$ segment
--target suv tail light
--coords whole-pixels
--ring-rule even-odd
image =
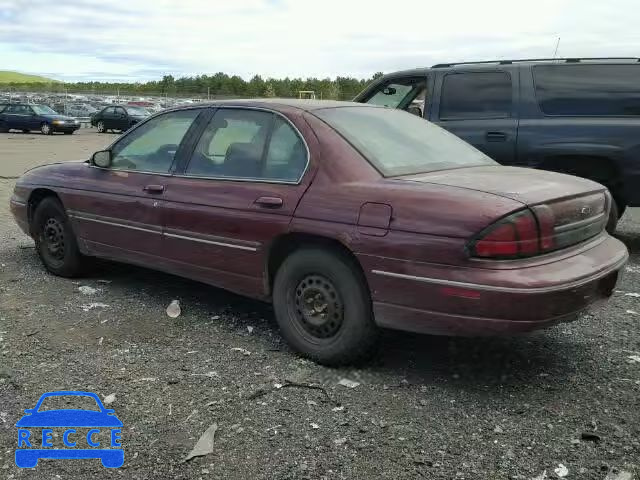
[[[600,234],[605,228],[609,211],[607,207],[611,200],[602,193],[599,193],[550,203],[525,209],[510,215],[489,226],[468,244],[468,249],[472,257],[503,259],[520,258],[534,256],[574,245]]]

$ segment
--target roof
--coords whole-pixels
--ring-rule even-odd
[[[328,108],[351,107],[372,107],[369,105],[352,102],[328,100],[294,99],[280,98],[275,98],[261,99],[256,99],[218,100],[220,101],[205,102],[179,106],[175,109],[186,108],[191,108],[223,106],[251,106],[258,107],[262,106],[267,107],[291,107],[306,111],[311,111]]]

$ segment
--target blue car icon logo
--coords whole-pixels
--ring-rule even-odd
[[[124,464],[124,453],[121,443],[121,428],[123,424],[115,415],[114,410],[105,408],[98,396],[94,393],[78,391],[58,391],[43,394],[33,408],[24,410],[26,414],[15,424],[18,429],[18,447],[15,452],[15,461],[17,466],[23,468],[34,468],[40,459],[100,459],[105,468],[118,468]],[[89,403],[92,409],[64,408],[46,409],[43,404],[52,404],[62,396],[69,403],[82,400],[83,404]]]

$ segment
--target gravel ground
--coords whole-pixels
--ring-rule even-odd
[[[470,339],[420,336],[386,331],[379,356],[362,368],[328,369],[298,358],[281,342],[270,307],[204,285],[144,269],[105,263],[91,276],[77,282],[48,275],[37,260],[31,240],[20,233],[9,216],[7,204],[14,180],[0,178],[0,478],[90,478],[379,479],[555,479],[565,465],[570,479],[631,480],[640,473],[640,357],[640,296],[627,295],[640,292],[640,210],[628,210],[618,233],[633,254],[620,285],[608,305],[577,322],[519,337]],[[13,459],[17,436],[16,421],[44,392],[63,389],[92,391],[103,397],[116,394],[111,406],[123,423],[124,467],[105,470],[98,460],[41,460],[36,469],[17,469]],[[15,176],[51,151],[49,159],[78,158],[113,140],[113,136],[81,131],[78,136],[49,138],[36,135],[0,135],[0,177]],[[201,435],[214,423],[218,425],[212,454],[182,463]],[[184,311],[174,320],[164,312],[172,299],[179,299]],[[352,389],[339,384],[343,378],[360,383]],[[79,286],[95,287],[95,294],[81,294]],[[106,306],[90,308],[92,302]]]

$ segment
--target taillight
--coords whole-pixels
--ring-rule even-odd
[[[511,215],[501,220],[484,231],[468,246],[472,256],[486,258],[518,258],[531,256],[543,253],[540,237],[540,228],[534,214],[527,209]],[[551,218],[551,231],[553,228],[553,222]]]
[[[602,192],[553,201],[522,210],[508,216],[489,226],[468,244],[469,253],[474,257],[504,259],[528,257],[557,250],[581,243],[604,232],[608,217],[607,203],[611,202]]]

